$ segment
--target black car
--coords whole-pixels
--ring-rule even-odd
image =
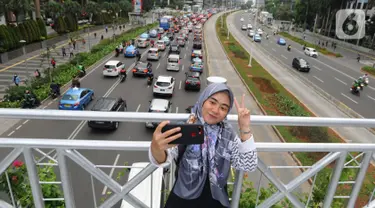
[[[114,112],[120,112],[127,111],[127,106],[126,101],[121,98],[120,98],[100,97],[96,102],[90,111]],[[114,130],[118,128],[119,124],[119,122],[111,121],[88,121],[88,126],[92,128],[99,129],[112,129]]]
[[[176,43],[171,43],[170,47],[169,48],[169,54],[180,54],[180,48],[178,44]]]
[[[303,71],[308,72],[310,71],[310,67],[308,63],[305,59],[298,57],[299,58],[294,58],[292,64],[293,68],[295,68],[299,71]]]
[[[185,90],[197,90],[199,91],[201,87],[200,74],[199,72],[186,72],[185,75],[186,75],[185,84]]]
[[[136,65],[134,67],[132,71],[133,72],[133,76],[141,76],[146,77],[149,71],[152,72],[152,68],[150,67],[152,67],[151,63],[146,62],[138,61]]]
[[[193,48],[196,49],[202,49],[202,41],[198,40],[195,40],[193,43]]]

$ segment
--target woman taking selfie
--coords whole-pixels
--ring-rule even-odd
[[[197,102],[192,109],[192,113],[187,123],[203,124],[204,128],[204,140],[203,144],[186,145],[172,145],[168,143],[184,136],[180,132],[180,127],[169,130],[162,133],[162,128],[167,125],[170,121],[163,121],[156,129],[153,136],[149,152],[149,158],[152,163],[159,167],[165,167],[172,163],[174,159],[178,158],[178,173],[176,181],[166,203],[165,207],[170,208],[229,207],[229,199],[226,188],[227,181],[230,171],[231,164],[236,170],[253,171],[257,168],[257,156],[254,139],[250,127],[250,111],[244,105],[244,95],[240,104],[239,104],[226,84],[220,84],[212,83],[201,94]],[[238,113],[239,136],[237,135],[232,127],[226,120],[226,118],[234,104]]]

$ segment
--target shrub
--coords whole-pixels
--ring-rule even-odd
[[[41,36],[46,37],[47,37],[47,33],[46,29],[45,24],[41,18],[37,18],[37,22],[41,35]]]

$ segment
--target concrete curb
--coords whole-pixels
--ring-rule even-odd
[[[264,109],[250,89],[245,81],[237,70],[237,69],[225,51],[225,49],[219,38],[216,33],[216,39],[217,37],[219,41],[222,48],[225,53],[227,58],[232,66],[234,68],[236,73],[241,80],[244,85],[245,85],[247,90],[253,98],[257,105],[261,110],[264,115],[268,115]],[[280,140],[281,142],[286,143],[285,139],[283,137],[276,127],[272,125],[271,127],[276,134]],[[295,163],[297,163],[298,166],[303,166],[303,165],[296,156],[295,156],[293,152],[288,152],[288,153],[292,158]],[[307,170],[303,168],[299,168],[302,173],[305,171]],[[310,178],[308,181],[311,186],[313,183],[313,182]],[[230,33],[230,34],[235,40],[235,37]]]

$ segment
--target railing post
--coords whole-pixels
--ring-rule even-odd
[[[25,148],[23,152],[28,174],[30,184],[32,192],[34,204],[36,208],[44,208],[44,205],[43,196],[39,182],[39,177],[37,171],[36,165],[34,162],[32,153],[30,148]]]
[[[232,195],[231,208],[238,208],[239,206],[239,202],[241,194],[242,184],[244,175],[244,171],[240,170],[236,170],[236,174],[234,186]]]
[[[333,200],[334,195],[336,191],[339,180],[343,169],[345,165],[346,158],[347,152],[341,152],[341,156],[340,157],[336,162],[332,175],[329,185],[327,193],[325,196],[323,207],[324,208],[330,208],[331,204]]]
[[[70,176],[66,162],[67,162],[66,159],[64,152],[64,150],[60,149],[58,149],[57,152],[57,159],[61,177],[62,186],[64,195],[65,203],[65,207],[68,208],[75,208],[75,205],[74,196],[71,184]]]
[[[370,152],[365,152],[363,159],[361,163],[359,172],[358,172],[356,180],[354,185],[348,202],[347,207],[350,208],[355,206],[355,203],[359,193],[369,165],[371,160],[372,154],[372,152],[368,151]]]

